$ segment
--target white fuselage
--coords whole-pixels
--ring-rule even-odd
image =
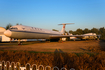
[[[50,35],[61,35],[62,33],[61,32],[57,32],[49,30],[39,28],[26,26],[20,25],[15,25],[17,26],[13,26],[8,30],[4,32],[5,35],[11,38],[20,39],[50,39]]]
[[[97,37],[96,33],[88,33],[83,35],[94,35],[92,36],[85,36],[81,39],[96,39]]]
[[[89,38],[93,37],[91,38],[96,38],[97,36],[97,35],[93,33],[89,33],[82,35],[64,35],[65,31],[65,25],[67,24],[62,24],[63,26],[62,30],[60,31],[62,32],[58,32],[44,29],[35,27],[26,26],[22,25],[18,25],[10,27],[9,29],[4,32],[4,36],[5,35],[8,37],[16,39],[57,39],[62,38],[73,37],[85,39]]]

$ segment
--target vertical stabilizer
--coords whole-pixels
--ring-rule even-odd
[[[65,26],[69,24],[75,24],[73,23],[63,23],[61,24],[57,24],[59,25],[63,25],[61,32],[63,34],[65,34]]]

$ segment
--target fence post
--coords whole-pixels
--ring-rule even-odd
[[[58,70],[60,69],[56,66],[52,68],[54,69],[52,70]]]
[[[43,65],[39,65],[38,68],[40,70],[44,70],[44,66]]]
[[[51,67],[50,66],[46,66],[45,69],[46,70],[51,70]]]
[[[1,69],[2,67],[2,62],[0,62],[0,70],[3,70]]]
[[[32,70],[37,70],[37,65],[35,64],[32,65]]]
[[[13,62],[11,62],[11,70],[14,70],[15,63]]]
[[[68,70],[64,67],[62,68],[60,69],[62,70]]]
[[[28,62],[26,65],[26,70],[30,70],[30,64]]]
[[[1,66],[2,70],[5,70],[5,61],[2,61],[2,68]]]
[[[72,70],[76,70],[73,68],[69,69]]]
[[[16,64],[16,70],[20,70],[20,63],[18,61]]]
[[[8,60],[6,63],[6,70],[10,70],[10,66],[9,68],[10,65],[10,62]]]

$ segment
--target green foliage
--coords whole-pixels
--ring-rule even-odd
[[[75,31],[70,30],[69,33],[73,34],[74,35],[79,35],[89,33],[96,33],[97,35],[101,35],[100,39],[103,40],[105,40],[105,28],[103,27],[99,29],[95,28],[93,28],[90,30],[87,28],[83,29],[85,30],[80,29],[80,28]]]
[[[6,30],[10,28],[12,25],[10,23],[6,26]]]
[[[84,34],[92,32],[87,28],[86,27],[83,31]]]
[[[17,23],[16,25],[23,25],[21,24]]]
[[[93,28],[92,30],[91,28],[91,33],[95,33],[98,34],[99,30],[97,28]]]
[[[19,25],[19,23],[15,24],[18,25]]]
[[[71,34],[73,34],[73,31],[71,30],[68,32]]]
[[[77,34],[79,35],[83,34],[83,30],[79,28],[79,29],[76,30]]]
[[[105,40],[105,28],[104,27],[99,29],[99,34],[101,34],[100,40],[101,39]]]
[[[58,33],[58,30],[54,29],[51,30],[53,31],[57,31]]]

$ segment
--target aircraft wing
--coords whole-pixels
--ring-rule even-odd
[[[86,36],[98,36],[96,35],[50,35],[50,38],[53,38],[51,39],[56,38],[62,38],[73,37],[82,38]]]

